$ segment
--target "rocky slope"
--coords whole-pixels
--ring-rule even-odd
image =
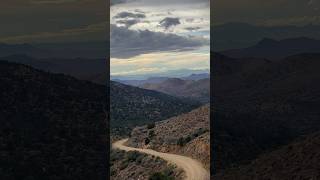
[[[320,134],[318,133],[301,138],[290,144],[280,148],[274,151],[260,156],[248,165],[243,166],[220,173],[213,177],[213,178],[221,180],[235,180],[233,179],[245,180],[249,179],[254,180],[276,180],[281,179],[281,180],[304,179],[320,179],[320,160]]]
[[[0,136],[0,179],[80,179],[106,179],[108,165],[107,160],[107,126],[105,109],[106,99],[106,87],[85,81],[81,81],[66,75],[49,73],[38,70],[25,65],[0,61]]]
[[[205,105],[190,112],[158,122],[144,126],[135,128],[132,132],[129,141],[129,145],[135,147],[147,147],[161,152],[165,152],[176,153],[186,155],[194,158],[200,160],[204,164],[206,168],[210,168],[210,138],[209,111],[210,113],[209,105]]]

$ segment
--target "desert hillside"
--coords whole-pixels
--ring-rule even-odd
[[[215,88],[213,93],[214,105],[214,113],[213,146],[215,154],[215,166],[217,171],[240,166],[249,163],[260,155],[270,152],[293,141],[303,135],[307,135],[316,132],[320,130],[320,124],[318,120],[320,99],[319,98],[320,87],[318,83],[320,79],[319,73],[320,61],[319,62],[320,54],[300,54],[288,57],[275,61],[271,61],[261,58],[244,58],[238,59],[216,54],[212,55],[215,59],[213,63],[215,75],[213,81]]]
[[[0,124],[0,149],[1,153],[0,160],[0,179],[76,179],[80,180],[91,179],[102,180],[106,179],[108,166],[107,159],[107,145],[108,141],[107,130],[107,115],[105,110],[106,102],[106,87],[86,81],[81,81],[69,76],[44,72],[25,65],[0,61]]]
[[[150,90],[143,89],[136,87],[125,85],[117,82],[111,81],[110,85],[111,115],[111,128],[126,127],[133,127],[150,123],[161,120],[187,112],[201,105],[195,101],[187,100],[175,97],[162,93]]]
[[[139,179],[143,180],[148,179],[155,180],[159,179],[178,180],[182,180],[184,176],[184,172],[173,165],[160,158],[145,154],[135,151],[127,152],[119,150],[112,149],[110,154],[111,158],[110,164],[111,168],[111,180],[120,180],[127,179],[129,176],[133,179]]]
[[[210,165],[210,119],[209,114],[210,110],[209,105],[205,105],[190,112],[158,122],[149,124],[145,126],[138,127],[133,130],[129,141],[129,145],[135,147],[146,147],[162,152],[167,152],[180,154],[192,157],[199,160],[209,169]]]
[[[320,163],[319,159],[320,159],[320,133],[316,133],[299,139],[292,143],[288,145],[282,147],[277,150],[264,154],[260,156],[249,164],[250,165],[241,166],[237,168],[231,169],[221,173],[214,176],[215,179],[224,180],[235,180],[233,179],[245,180],[249,179],[254,180],[263,180],[272,179],[276,180],[281,179],[281,180],[304,179],[320,179],[320,170],[319,172]]]

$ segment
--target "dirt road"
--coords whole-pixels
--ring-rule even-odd
[[[149,149],[142,149],[129,147],[123,144],[129,139],[124,139],[113,143],[112,147],[118,149],[126,151],[139,151],[139,152],[157,156],[171,163],[176,165],[179,168],[183,169],[185,172],[186,176],[185,180],[209,180],[210,178],[209,172],[207,170],[203,168],[202,164],[198,161],[188,157],[174,154],[163,153],[159,152]]]

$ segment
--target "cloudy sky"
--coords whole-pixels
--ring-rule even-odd
[[[198,70],[208,71],[210,64],[209,60],[210,52],[210,48],[209,44],[210,38],[210,11],[209,0],[164,0],[160,1],[156,0],[116,0],[112,2],[110,15],[111,31],[110,37],[111,53],[111,76],[130,76],[141,75],[166,74],[166,72],[184,69],[191,71],[200,71]]]
[[[1,24],[0,33],[0,43],[21,43],[44,42],[54,42],[79,41],[100,40],[106,37],[106,26],[107,2],[99,0],[1,0],[0,13],[0,20]]]
[[[253,24],[273,26],[290,25],[304,25],[312,23],[315,24],[320,24],[320,0],[214,0],[213,3],[213,7],[214,22],[216,25],[221,24],[228,22],[243,22]]]

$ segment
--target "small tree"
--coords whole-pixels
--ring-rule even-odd
[[[160,172],[157,172],[153,174],[149,179],[150,180],[174,180],[174,177],[171,177],[164,174]]]

